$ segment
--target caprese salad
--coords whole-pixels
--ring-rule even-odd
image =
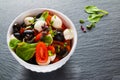
[[[73,30],[69,28],[71,27],[65,25],[65,24],[60,17],[54,14],[49,11],[43,11],[43,12],[35,16],[28,16],[24,18],[24,20],[22,24],[18,23],[14,23],[13,27],[12,28],[12,33],[10,37],[9,47],[10,45],[10,47],[16,54],[18,56],[25,61],[32,64],[45,65],[51,64],[56,62],[65,57],[70,52],[72,45],[72,41],[74,36],[72,31]]]

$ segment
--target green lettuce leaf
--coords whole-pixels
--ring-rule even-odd
[[[20,43],[18,43],[18,47],[16,49],[16,54],[21,58],[26,61],[27,61],[33,57],[35,52],[36,47],[35,49],[36,45],[36,43],[31,44],[23,42]]]
[[[53,40],[53,39],[51,35],[47,35],[43,37],[42,40],[44,42],[48,45],[52,44]]]
[[[18,44],[18,43],[22,42],[20,40],[16,39],[11,39],[9,43],[10,48],[14,50],[17,46]]]
[[[48,16],[49,12],[47,11],[45,11],[45,13],[44,11],[39,19],[40,20],[41,20],[45,21]]]

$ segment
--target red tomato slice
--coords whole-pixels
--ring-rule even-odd
[[[34,40],[34,42],[35,42],[39,41],[42,36],[42,33],[40,33],[37,35],[36,36]]]
[[[47,49],[52,51],[53,55],[55,52],[55,48],[52,46],[48,46],[48,48]]]
[[[39,42],[36,47],[36,61],[38,64],[42,63],[46,63],[48,60],[48,52],[46,44],[42,42]]]

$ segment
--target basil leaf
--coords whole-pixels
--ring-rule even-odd
[[[95,13],[101,10],[99,9],[95,6],[91,5],[92,6],[87,6],[85,7],[85,11],[88,13]]]
[[[104,13],[102,14],[106,15],[109,13],[107,11],[100,9],[99,10],[96,6],[90,5],[92,6],[87,6],[85,7],[85,11],[90,14],[93,13]]]
[[[80,19],[79,23],[80,22],[82,25],[85,21],[82,19]]]
[[[87,29],[90,30],[95,27],[95,23],[91,23],[91,24],[86,26]]]
[[[48,11],[44,11],[46,12],[43,12],[40,18],[38,19],[43,20],[45,21],[48,16],[49,12]]]
[[[51,50],[48,50],[48,54],[49,56],[53,56],[53,54]]]
[[[34,24],[34,18],[33,20],[29,20],[30,23],[33,24]]]
[[[54,21],[50,21],[50,26],[53,26]]]
[[[94,22],[95,23],[100,21],[100,19],[105,15],[101,14],[90,14],[89,18],[88,16],[88,21],[90,22]]]
[[[85,27],[89,30],[91,30],[93,28],[89,25],[88,25]]]
[[[108,12],[104,10],[103,10],[98,11],[105,14],[103,15],[107,15],[108,13]]]
[[[51,35],[47,35],[43,37],[42,40],[44,42],[48,45],[52,44],[53,40],[53,39]]]
[[[89,24],[93,27],[95,27],[95,23],[93,23]]]
[[[18,43],[18,47],[16,49],[16,54],[21,58],[26,61],[27,61],[33,57],[35,52],[36,47],[35,49],[36,44],[35,43],[33,44],[26,43],[24,42],[20,42],[22,43]]]
[[[49,32],[52,37],[54,37],[56,34],[57,33],[55,29],[54,31],[50,25],[49,28]]]
[[[9,45],[11,49],[15,49],[17,46],[17,45],[20,41],[17,39],[11,39],[9,43]]]
[[[57,32],[54,30],[50,30],[49,32],[53,38],[55,36]]]
[[[65,42],[64,45],[65,48],[67,46],[67,42]]]
[[[61,47],[62,46],[58,45],[56,51],[57,53],[60,52]]]

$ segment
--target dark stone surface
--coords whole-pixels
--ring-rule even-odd
[[[0,80],[120,80],[120,0],[0,0]],[[43,7],[55,9],[63,13],[69,17],[73,22],[75,25],[77,29],[78,37],[78,44],[76,49],[74,53],[68,62],[61,68],[55,71],[48,73],[42,74],[44,73],[38,73],[30,71],[26,69],[17,62],[13,57],[7,47],[6,40],[6,36],[8,28],[13,19],[20,14],[20,13],[29,9],[39,8]],[[93,30],[86,33],[83,33],[80,29],[79,25],[80,27],[79,20],[80,18],[87,19],[87,15],[84,11],[84,6],[86,6],[87,5],[95,5],[100,8],[103,9],[107,10],[109,13],[109,15],[102,18],[102,19],[96,26]],[[85,23],[88,24],[88,23],[89,22]]]

